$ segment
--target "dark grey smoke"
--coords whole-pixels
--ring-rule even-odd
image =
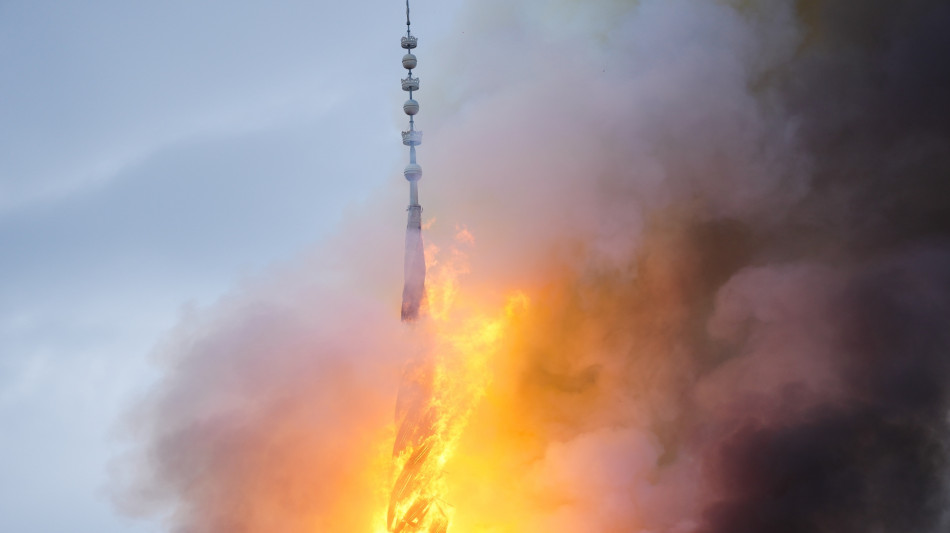
[[[836,339],[827,358],[841,383],[838,398],[806,410],[798,416],[764,422],[749,417],[705,455],[715,497],[702,514],[702,533],[893,532],[935,532],[947,530],[950,390],[950,2],[918,0],[902,2],[865,1],[799,2],[799,12],[808,30],[801,50],[768,90],[801,123],[801,139],[814,167],[812,191],[779,229],[761,235],[759,256],[824,260],[844,271],[844,283],[832,289],[827,309],[815,303],[815,313],[825,315]]]
[[[813,407],[799,419],[781,420],[763,425],[750,422],[724,441],[707,457],[722,498],[706,509],[704,532],[783,532],[946,531],[948,432],[947,426],[950,331],[950,252],[927,251],[911,253],[857,274],[838,298],[836,312],[842,335],[837,354],[838,369],[846,387],[846,400]]]

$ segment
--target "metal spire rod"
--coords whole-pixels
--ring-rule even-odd
[[[409,129],[402,132],[402,143],[409,148],[409,163],[402,174],[409,183],[409,198],[407,230],[407,251],[405,269],[405,282],[403,298],[402,317],[403,321],[413,321],[418,317],[419,309],[424,299],[425,264],[422,246],[421,225],[421,216],[422,208],[419,202],[418,182],[422,176],[422,169],[417,160],[417,147],[421,144],[422,132],[415,129],[414,117],[419,111],[419,103],[414,98],[414,93],[419,90],[420,79],[413,76],[413,70],[417,65],[417,59],[413,52],[418,44],[418,39],[411,34],[409,0],[406,0],[407,34],[401,38],[401,46],[406,52],[402,59],[402,66],[408,70],[408,76],[401,80],[402,89],[408,93],[408,98],[403,105],[404,112],[408,115]]]

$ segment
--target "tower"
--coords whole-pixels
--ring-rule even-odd
[[[404,171],[404,175],[410,186],[410,202],[408,208],[408,216],[404,265],[404,286],[401,313],[402,321],[412,321],[416,319],[425,296],[425,281],[426,269],[421,232],[421,215],[422,209],[418,197],[418,182],[422,175],[422,170],[416,159],[416,147],[421,144],[422,132],[415,130],[414,116],[419,112],[419,103],[413,99],[413,92],[419,90],[419,79],[413,77],[412,70],[417,66],[417,57],[412,53],[419,41],[411,33],[411,24],[408,0],[406,4],[406,17],[407,33],[401,40],[401,46],[406,52],[402,59],[402,66],[408,70],[408,76],[401,80],[402,89],[408,93],[408,97],[403,106],[403,110],[409,117],[409,130],[402,132],[402,143],[409,147],[409,162]]]

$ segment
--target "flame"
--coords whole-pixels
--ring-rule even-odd
[[[466,296],[466,301],[460,301],[459,278],[469,272],[467,254],[458,246],[474,244],[474,237],[464,228],[457,228],[456,242],[446,254],[435,245],[428,245],[425,252],[430,275],[427,284],[426,320],[421,325],[430,345],[419,360],[410,362],[403,377],[403,387],[426,390],[421,409],[397,406],[397,417],[403,417],[394,448],[392,469],[385,485],[392,488],[387,509],[378,514],[376,529],[377,533],[446,532],[460,501],[451,495],[458,482],[454,478],[453,459],[473,411],[492,382],[491,362],[498,354],[506,333],[529,304],[527,294],[516,291],[506,297],[503,305],[492,308]]]

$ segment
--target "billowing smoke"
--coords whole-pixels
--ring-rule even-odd
[[[489,308],[517,289],[530,300],[490,363],[492,380],[447,466],[454,531],[582,533],[931,532],[947,531],[950,337],[950,4],[934,0],[734,1],[691,0],[511,2],[472,2],[453,43],[443,46],[427,93],[426,198],[431,240],[446,251],[459,224],[475,237],[458,293]],[[371,479],[376,463],[385,464],[394,437],[391,420],[400,367],[419,346],[399,328],[400,215],[382,220],[360,219],[303,265],[243,289],[214,309],[187,318],[165,347],[167,376],[137,412],[140,456],[122,463],[128,481],[122,500],[135,511],[171,510],[168,520],[175,531],[371,531],[388,487]],[[376,202],[401,205],[399,193]]]

